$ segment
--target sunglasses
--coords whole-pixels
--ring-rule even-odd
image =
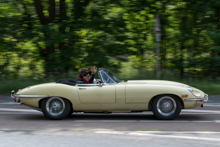
[[[91,77],[91,75],[87,75],[89,74],[85,75],[87,77]]]

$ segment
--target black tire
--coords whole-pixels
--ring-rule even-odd
[[[46,118],[53,120],[60,120],[65,118],[69,115],[71,111],[71,107],[69,101],[65,99],[58,97],[52,97],[50,98],[44,99],[41,104],[41,107],[42,111]]]
[[[71,107],[71,110],[68,116],[71,116],[72,115],[74,111],[73,111]]]
[[[176,118],[180,114],[182,107],[181,103],[178,97],[171,95],[161,95],[163,96],[158,96],[153,99],[152,104],[152,110],[154,114],[158,119],[165,120],[171,120]]]

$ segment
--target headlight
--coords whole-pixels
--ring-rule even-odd
[[[183,86],[186,87],[194,96],[199,97],[202,95],[199,91],[195,90],[192,90],[194,89],[188,86]]]
[[[190,87],[185,87],[192,93],[193,93],[193,89]]]

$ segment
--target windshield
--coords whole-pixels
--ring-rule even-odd
[[[112,79],[109,75],[106,75],[108,74],[103,71],[101,71],[101,75],[104,83],[117,83],[113,80]],[[109,79],[109,77],[110,77],[110,78]]]
[[[104,70],[104,72],[106,72],[114,81],[118,83],[118,82],[122,81],[120,80],[113,74],[109,71],[108,70]]]

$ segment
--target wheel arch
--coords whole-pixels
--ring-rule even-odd
[[[184,103],[182,99],[177,95],[176,94],[172,94],[166,93],[168,94],[160,94],[156,95],[150,99],[149,103],[148,104],[148,110],[152,110],[152,103],[155,98],[159,96],[168,96],[166,95],[177,97],[180,101],[183,109],[184,107]]]
[[[38,106],[41,110],[41,104],[44,99],[52,98],[50,97],[44,97],[46,98],[42,98],[38,103]],[[71,110],[73,111],[73,109],[72,102],[66,98],[62,97],[59,97],[66,100],[70,103]]]

